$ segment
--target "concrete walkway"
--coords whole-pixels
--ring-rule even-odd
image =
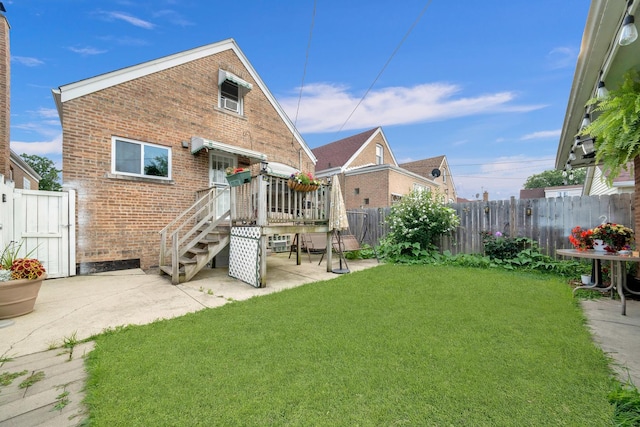
[[[86,378],[83,356],[93,348],[93,342],[74,346],[72,355],[64,348],[59,348],[66,342],[84,340],[109,328],[132,324],[146,324],[161,319],[171,318],[206,308],[221,306],[231,301],[243,300],[312,282],[337,278],[336,274],[326,271],[326,261],[319,266],[320,255],[312,255],[312,263],[305,253],[300,266],[295,264],[295,253],[289,260],[289,253],[269,254],[267,287],[256,288],[228,276],[228,271],[224,268],[202,271],[189,283],[173,286],[168,277],[145,273],[140,269],[48,280],[43,283],[33,312],[10,320],[11,325],[0,328],[0,373],[23,373],[7,386],[0,385],[0,426],[76,426],[86,418],[85,410],[82,406],[84,382]],[[353,272],[379,265],[375,260],[348,261],[349,269]],[[31,376],[43,371],[44,377],[27,387],[20,387]],[[335,258],[333,268],[338,268],[338,262]]]
[[[93,342],[75,345],[71,354],[66,348],[59,348],[66,342],[83,340],[110,328],[131,324],[146,324],[159,319],[170,318],[207,308],[221,306],[232,300],[243,300],[312,282],[337,278],[336,274],[326,272],[326,264],[318,265],[319,255],[312,255],[312,262],[304,255],[302,266],[298,266],[285,254],[270,254],[268,261],[268,287],[258,289],[229,277],[225,268],[203,271],[188,283],[176,286],[172,285],[168,278],[135,270],[48,280],[44,282],[33,312],[11,320],[11,326],[0,327],[0,373],[21,373],[9,386],[0,386],[0,426],[74,426],[80,424],[87,416],[82,404],[84,383],[86,379],[83,356],[93,348]],[[640,386],[640,306],[640,301],[627,300],[627,317],[620,314],[620,302],[605,298],[582,303],[594,339],[612,359],[612,364],[621,381],[629,380]],[[356,271],[376,266],[376,260],[349,261],[350,271]],[[26,379],[43,371],[45,377],[25,387]]]

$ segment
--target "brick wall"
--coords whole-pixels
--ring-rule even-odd
[[[0,12],[0,173],[6,177],[10,177],[10,49],[9,26],[7,18]]]
[[[425,186],[432,187],[426,180],[421,180],[407,175],[395,169],[387,167],[379,168],[375,167],[372,171],[364,173],[353,173],[345,175],[341,181],[346,209],[389,207],[392,203],[392,194],[404,195],[413,190],[413,184],[419,184]],[[435,191],[436,187],[431,189]],[[368,198],[368,205],[366,202]]]
[[[382,145],[383,149],[383,164],[391,164],[391,155],[381,133],[378,133],[373,140],[368,143],[363,150],[354,160],[350,165],[352,167],[365,165],[370,164],[376,164],[376,145]]]
[[[16,164],[12,160],[10,166],[11,174],[12,178],[15,184],[16,189],[25,189],[24,182],[25,177],[30,183],[30,190],[39,190],[39,183],[35,180]]]
[[[209,187],[209,154],[204,150],[194,155],[181,142],[197,136],[265,153],[269,160],[299,166],[299,145],[233,51],[228,50],[218,54],[200,59],[65,102],[63,106],[63,187],[77,190],[77,260],[79,264],[138,259],[143,269],[157,266],[159,255],[159,231],[194,201],[195,191]],[[111,174],[111,136],[117,136],[172,148],[172,182],[163,182],[141,178],[125,179]],[[253,84],[253,89],[244,98],[244,117],[218,108],[218,71],[220,67]],[[302,169],[314,171],[313,162],[303,153]]]

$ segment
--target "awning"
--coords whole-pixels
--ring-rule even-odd
[[[219,69],[219,75],[218,84],[220,85],[226,80],[236,83],[240,87],[244,88],[248,91],[252,89],[252,84],[229,72],[221,69]]]
[[[267,156],[265,154],[251,150],[246,149],[239,147],[233,146],[219,142],[205,139],[200,137],[191,137],[191,151],[193,155],[204,149],[210,149],[232,154],[242,156],[259,161],[267,160]]]

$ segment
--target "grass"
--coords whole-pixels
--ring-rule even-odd
[[[611,425],[614,411],[607,398],[613,386],[606,356],[592,343],[581,312],[564,280],[531,274],[452,267],[382,265],[375,268],[273,294],[144,326],[128,327],[99,336],[88,361],[90,375],[87,400],[93,426],[199,425],[376,426],[386,425],[457,426],[596,426]]]

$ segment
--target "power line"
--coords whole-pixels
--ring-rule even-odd
[[[342,131],[344,127],[351,118],[357,109],[359,107],[385,70],[404,42],[408,37],[412,31],[426,11],[432,2],[432,0],[429,0],[420,13],[409,29],[393,52],[384,65],[376,77],[362,97],[347,118],[340,128],[336,133],[337,134]]]

